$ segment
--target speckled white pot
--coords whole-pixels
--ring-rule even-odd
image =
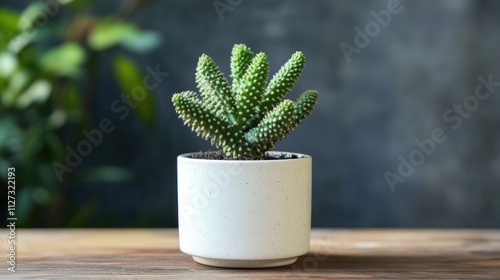
[[[308,252],[310,240],[312,157],[298,153],[299,158],[294,159],[249,161],[237,160],[209,160],[188,158],[189,154],[177,156],[178,172],[179,239],[181,252],[192,255],[195,261],[207,265],[223,267],[271,267],[291,264],[296,261],[297,257]]]

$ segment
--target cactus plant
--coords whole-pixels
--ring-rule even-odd
[[[236,159],[246,157],[254,159],[263,158],[266,151],[272,150],[277,142],[281,140],[308,116],[316,103],[318,95],[316,91],[308,90],[299,97],[296,102],[289,100],[282,100],[291,89],[300,75],[304,66],[305,58],[301,52],[296,52],[292,56],[273,77],[266,88],[269,71],[267,56],[262,52],[254,56],[250,48],[242,44],[238,44],[233,47],[231,58],[231,73],[232,83],[231,87],[223,74],[215,63],[208,55],[204,54],[199,59],[196,71],[196,80],[201,96],[191,90],[172,95],[172,101],[180,118],[184,119],[184,123],[205,139],[210,139],[212,144],[221,149],[228,157]]]

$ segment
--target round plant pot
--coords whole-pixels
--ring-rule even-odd
[[[248,268],[281,266],[294,263],[298,256],[308,253],[310,242],[312,159],[309,155],[281,152],[270,152],[276,154],[297,155],[297,158],[270,160],[218,160],[194,159],[188,153],[177,157],[178,173],[178,201],[180,250],[185,253],[191,255],[196,262],[211,266]]]

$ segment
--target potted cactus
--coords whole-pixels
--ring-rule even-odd
[[[172,100],[177,112],[187,126],[221,150],[217,152],[203,152],[178,155],[178,197],[180,250],[192,256],[194,260],[203,264],[222,267],[270,267],[286,265],[295,262],[298,256],[305,254],[309,249],[311,210],[311,187],[312,159],[308,155],[286,152],[273,152],[275,144],[281,140],[310,114],[317,100],[317,91],[308,90],[295,101],[283,100],[301,74],[305,61],[302,52],[296,52],[282,67],[267,84],[269,69],[268,60],[264,53],[254,55],[248,46],[240,44],[234,46],[231,57],[231,71],[232,85],[230,85],[213,60],[204,54],[200,57],[196,72],[196,79],[201,95],[191,91],[174,94]]]

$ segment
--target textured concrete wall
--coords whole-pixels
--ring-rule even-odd
[[[158,93],[165,138],[175,142],[176,151],[181,152],[208,148],[174,118],[169,101],[171,93],[195,88],[193,71],[198,57],[204,52],[212,56],[225,72],[229,72],[229,52],[234,43],[246,43],[256,51],[265,51],[270,58],[271,72],[277,71],[294,50],[302,50],[307,58],[305,71],[292,93],[293,97],[309,88],[318,89],[320,96],[316,112],[300,127],[278,146],[279,150],[301,151],[314,156],[314,199],[313,220],[314,226],[415,226],[419,227],[450,226],[500,226],[500,143],[499,86],[491,88],[494,92],[476,105],[474,99],[479,76],[500,82],[500,38],[499,21],[500,5],[494,1],[402,1],[398,4],[388,1],[243,1],[232,10],[222,13],[223,21],[210,1],[166,1],[156,3],[137,13],[135,19],[143,26],[161,30],[165,42],[149,63],[157,61],[172,73],[163,92]],[[439,128],[443,134],[430,152],[408,177],[409,172],[399,174],[400,156],[416,164],[420,162],[416,140],[432,139],[433,133],[439,133]],[[383,173],[387,171],[403,177],[405,182],[396,182],[392,192]],[[359,38],[357,46],[355,26],[373,35],[366,44]],[[358,48],[347,60],[340,46],[342,42]],[[379,14],[383,24],[374,24],[376,17],[373,13]],[[485,86],[480,93],[486,96],[488,90]],[[166,184],[154,188],[174,188]],[[157,164],[173,159],[163,158]],[[465,101],[463,109],[457,107]],[[174,174],[169,169],[165,174]]]

